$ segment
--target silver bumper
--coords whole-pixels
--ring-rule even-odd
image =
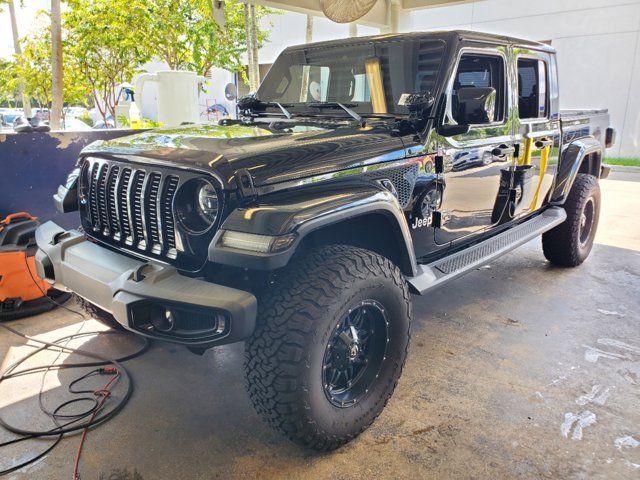
[[[59,290],[72,291],[111,314],[126,328],[146,336],[202,348],[240,341],[250,336],[255,327],[257,300],[252,293],[180,275],[174,267],[152,262],[145,262],[128,257],[88,241],[81,233],[75,230],[66,231],[53,222],[47,222],[36,230],[36,239],[39,250],[36,256],[36,265],[39,275]],[[154,328],[153,316],[162,314],[163,310],[180,313],[184,321],[175,330]],[[202,328],[207,322],[208,314],[212,318],[212,328]]]

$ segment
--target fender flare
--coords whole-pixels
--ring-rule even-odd
[[[598,154],[598,162],[594,170],[599,178],[603,152],[603,147],[601,143],[592,136],[582,138],[572,141],[563,151],[556,175],[556,181],[550,199],[551,205],[560,205],[564,204],[571,189],[582,164],[586,157],[593,154]]]
[[[398,265],[405,275],[414,276],[418,269],[411,234],[403,212],[396,199],[390,192],[368,185],[353,185],[327,190],[315,188],[311,191],[305,191],[305,195],[279,195],[267,202],[265,196],[258,205],[234,210],[223,223],[210,245],[208,258],[211,262],[238,267],[260,270],[274,270],[285,266],[289,261],[306,236],[323,228],[370,214],[379,214],[385,216],[394,227],[392,232],[384,232],[395,235],[394,239],[401,251],[402,264]],[[296,233],[296,238],[292,245],[284,251],[275,253],[263,253],[240,250],[221,246],[221,239],[226,231],[234,231],[259,235],[281,236]]]

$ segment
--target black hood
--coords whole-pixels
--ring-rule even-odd
[[[233,178],[236,171],[246,169],[252,176],[255,184],[259,186],[343,170],[347,168],[403,158],[405,154],[402,139],[392,134],[388,125],[346,126],[331,128],[300,126],[293,127],[291,132],[273,132],[260,126],[233,124],[223,125],[188,126],[169,130],[154,130],[112,140],[95,142],[84,149],[83,154],[98,154],[102,156],[135,157],[132,161],[151,161],[167,166],[173,166],[213,172],[219,176],[227,188],[233,186]]]

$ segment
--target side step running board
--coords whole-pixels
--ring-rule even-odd
[[[413,291],[422,294],[483,265],[524,244],[560,224],[566,220],[566,213],[564,209],[559,207],[550,207],[541,214],[503,232],[465,249],[429,264],[418,266],[418,275],[407,279]]]

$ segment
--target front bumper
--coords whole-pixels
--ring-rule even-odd
[[[181,275],[174,267],[152,262],[145,262],[128,257],[88,241],[81,233],[75,230],[66,231],[53,222],[47,222],[36,230],[36,239],[39,249],[36,255],[36,267],[39,275],[60,290],[72,291],[111,314],[127,329],[152,338],[165,340],[198,348],[204,348],[241,341],[251,335],[255,327],[257,300],[253,294],[240,290]]]

